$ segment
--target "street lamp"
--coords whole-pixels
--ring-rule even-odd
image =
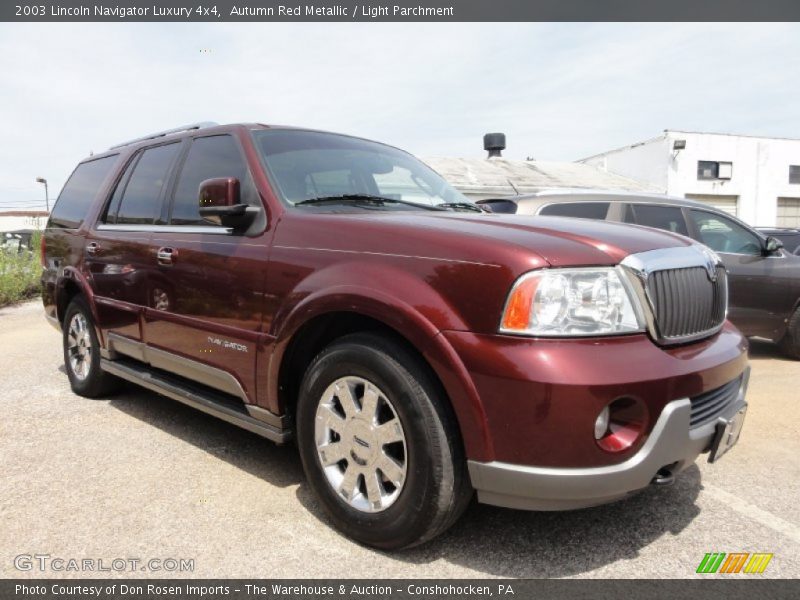
[[[35,182],[43,184],[45,188],[46,204],[47,212],[49,213],[50,212],[49,207],[49,197],[47,180],[41,177],[37,177]]]

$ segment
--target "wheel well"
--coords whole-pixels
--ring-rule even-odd
[[[80,287],[74,282],[67,280],[59,293],[58,292],[56,301],[57,317],[59,322],[63,323],[64,316],[67,308],[74,297],[81,293]]]
[[[369,332],[383,335],[404,346],[406,350],[419,359],[421,365],[428,370],[431,380],[437,387],[443,399],[447,399],[448,408],[452,411],[445,389],[434,370],[415,346],[396,330],[377,320],[357,313],[345,312],[338,312],[322,315],[314,318],[304,325],[294,334],[284,355],[279,372],[279,399],[287,414],[293,417],[303,376],[310,364],[321,351],[336,340],[349,334]]]

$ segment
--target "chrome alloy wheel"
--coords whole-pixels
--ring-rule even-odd
[[[91,356],[92,342],[88,323],[85,317],[82,313],[78,312],[72,318],[69,324],[67,340],[68,352],[68,358],[72,372],[78,380],[83,381],[88,376],[91,366],[92,357]]]
[[[330,486],[349,506],[363,512],[374,513],[383,511],[393,504],[403,489],[407,471],[407,454],[405,434],[395,409],[387,397],[377,386],[360,377],[348,376],[333,382],[324,392],[317,407],[315,421],[315,439],[318,457]]]

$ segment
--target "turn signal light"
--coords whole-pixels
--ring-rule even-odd
[[[517,286],[515,286],[507,302],[502,322],[502,329],[509,330],[524,330],[528,328],[530,323],[534,296],[538,285],[539,279],[535,277],[531,277],[521,281]]]

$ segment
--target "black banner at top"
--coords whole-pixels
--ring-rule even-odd
[[[671,22],[686,21],[765,22],[800,21],[800,1],[796,0],[408,0],[280,0],[190,0],[161,2],[154,0],[108,0],[88,1],[74,0],[40,1],[4,0],[0,5],[0,22],[237,22],[394,22],[537,22],[595,21],[602,22]]]

